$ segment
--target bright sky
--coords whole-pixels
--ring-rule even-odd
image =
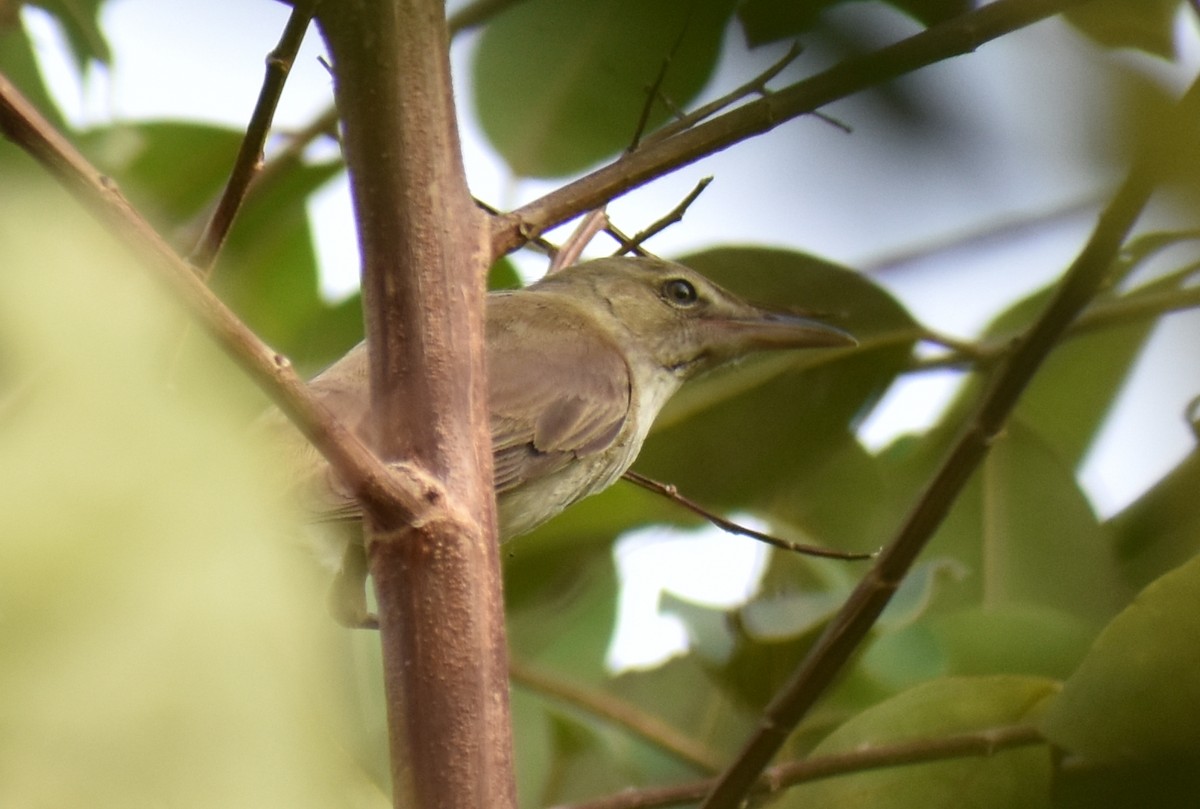
[[[627,230],[634,231],[673,207],[705,175],[717,178],[681,223],[654,240],[655,251],[671,256],[717,244],[750,243],[795,247],[858,267],[870,266],[1037,212],[1052,213],[1095,199],[1109,178],[1098,175],[1075,121],[1097,113],[1089,75],[1101,67],[1096,54],[1054,21],[925,71],[953,109],[955,131],[942,143],[912,143],[901,153],[876,148],[872,118],[851,98],[830,111],[856,128],[850,136],[812,118],[792,122],[746,147],[730,149],[614,202],[609,213]],[[28,5],[22,9],[68,118],[82,126],[117,119],[181,118],[243,126],[257,95],[266,53],[274,46],[288,9],[270,0],[201,3],[157,0],[114,0],[106,4],[103,24],[117,59],[110,72],[94,70],[83,85],[62,56],[57,33],[45,14]],[[1062,272],[1093,222],[1089,213],[1054,218],[1014,239],[998,239],[901,262],[877,276],[927,324],[944,332],[970,337],[1013,298]],[[1101,513],[1116,511],[1175,464],[1193,445],[1181,415],[1187,398],[1195,394],[1200,368],[1180,369],[1177,345],[1195,343],[1200,326],[1195,316],[1176,316],[1163,325],[1137,374],[1156,385],[1131,384],[1082,473],[1083,483]],[[614,644],[612,660],[629,665],[645,662],[685,643],[680,625],[654,613],[664,585],[691,598],[729,605],[744,600],[766,564],[763,549],[752,542],[722,538],[702,554],[692,543],[653,541],[638,535],[623,542],[617,558],[625,577],[622,630]],[[341,295],[357,282],[357,252],[345,181],[332,182],[311,204],[326,291]],[[863,427],[863,442],[872,448],[932,422],[956,385],[953,375],[930,375],[896,387]],[[532,198],[557,184],[512,180],[482,138],[471,113],[470,91],[461,77],[457,90],[468,173],[474,194],[506,207]],[[281,103],[277,126],[302,127],[332,101],[329,77],[317,61],[324,48],[310,31]],[[781,50],[724,61],[713,84],[715,96],[777,59]],[[1196,27],[1188,19],[1179,26],[1187,73],[1199,64]],[[455,76],[469,77],[470,36],[458,39],[453,53]],[[671,583],[637,575],[647,570],[674,571]],[[803,58],[793,70],[813,69]],[[734,36],[728,50],[741,49]]]

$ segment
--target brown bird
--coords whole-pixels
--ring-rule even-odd
[[[659,411],[686,380],[760,350],[851,346],[855,341],[846,333],[816,320],[753,306],[686,267],[659,259],[622,257],[596,260],[565,269],[522,289],[488,294],[486,328],[489,403],[501,540],[527,533],[577,501],[610,486],[632,465]],[[369,405],[367,347],[362,342],[311,382],[312,391],[346,424],[356,429],[364,425]],[[305,481],[305,499],[319,522],[362,519],[357,502],[313,448],[298,437],[295,473]]]

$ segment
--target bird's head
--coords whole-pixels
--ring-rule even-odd
[[[752,305],[689,268],[655,258],[614,257],[587,262],[563,270],[540,281],[538,287],[571,293],[597,317],[605,319],[620,341],[682,380],[761,350],[852,346],[857,342],[845,332],[814,319]]]

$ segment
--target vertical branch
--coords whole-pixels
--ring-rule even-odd
[[[363,258],[363,295],[371,364],[373,448],[386,460],[404,459],[421,467],[443,483],[447,495],[430,518],[412,527],[392,518],[388,509],[371,508],[366,519],[370,568],[378,598],[396,806],[506,807],[514,805],[506,658],[486,398],[483,325],[487,222],[472,202],[466,184],[452,100],[447,33],[441,0],[341,0],[321,5],[316,17],[330,48]]]

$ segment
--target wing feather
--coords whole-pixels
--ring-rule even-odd
[[[540,302],[527,298],[515,306],[513,299],[498,295],[489,302],[488,335],[488,358],[491,420],[497,493],[503,493],[530,479],[551,474],[575,459],[603,451],[620,435],[630,411],[631,376],[623,354],[606,334],[587,327],[578,315],[552,299]]]

